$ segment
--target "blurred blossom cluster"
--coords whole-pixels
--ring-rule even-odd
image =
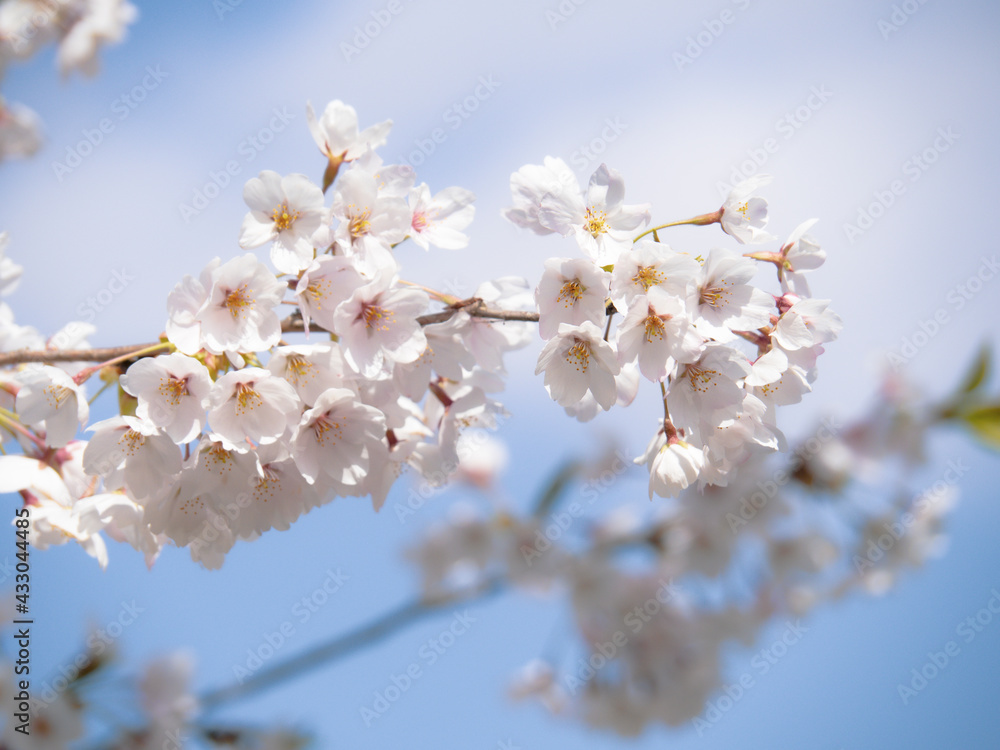
[[[55,44],[57,66],[64,77],[76,70],[87,76],[94,76],[99,70],[98,53],[101,46],[121,42],[127,27],[137,19],[138,11],[128,0],[4,0],[0,5],[0,81],[5,76],[11,64],[26,60],[48,45]],[[32,156],[42,144],[41,123],[36,113],[23,103],[7,102],[0,94],[0,162],[7,158]]]

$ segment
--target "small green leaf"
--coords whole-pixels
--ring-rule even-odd
[[[135,411],[138,404],[137,398],[129,394],[119,385],[118,390],[119,411],[122,416],[135,416]]]
[[[971,367],[967,372],[962,384],[958,391],[959,394],[968,394],[977,390],[984,382],[989,374],[991,363],[991,350],[989,344],[984,344],[980,349]]]
[[[1000,450],[1000,403],[976,408],[963,413],[961,417],[979,441],[989,448]]]

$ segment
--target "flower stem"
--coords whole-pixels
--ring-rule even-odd
[[[697,216],[687,220],[672,222],[656,226],[645,231],[634,238],[633,242],[637,241],[646,235],[653,234],[659,230],[675,226],[686,225],[708,225],[720,222],[724,210],[720,208],[718,211]]]
[[[83,383],[96,372],[104,367],[116,364],[129,359],[146,356],[155,352],[166,349],[175,350],[174,344],[167,342],[161,342],[119,355],[108,360],[84,369],[79,372],[74,376],[74,380],[78,385]]]

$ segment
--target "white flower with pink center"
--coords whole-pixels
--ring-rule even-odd
[[[227,373],[218,379],[209,395],[210,407],[208,418],[213,430],[213,437],[221,438],[224,445],[232,449],[243,451],[250,450],[247,440],[265,444],[275,442],[299,421],[300,400],[295,390],[286,380],[275,376],[268,370],[251,367]]]
[[[623,364],[637,359],[640,372],[647,378],[654,381],[662,381],[673,366],[674,361],[688,363],[696,361],[704,347],[704,341],[691,324],[684,301],[667,293],[661,286],[653,286],[647,294],[634,299],[624,320],[619,326],[617,333],[618,357]]]
[[[576,405],[589,391],[604,410],[610,409],[618,398],[615,376],[619,374],[621,368],[612,345],[603,340],[603,332],[595,325],[588,321],[579,326],[560,324],[556,335],[548,341],[539,356],[535,374],[545,373],[544,382],[551,398],[564,407]]]
[[[303,476],[312,483],[326,479],[339,495],[366,495],[365,480],[370,472],[380,469],[388,457],[384,414],[379,410],[361,403],[355,393],[347,389],[331,388],[321,394],[313,408],[304,413],[292,442],[292,455]]]
[[[745,393],[741,382],[751,372],[750,363],[742,353],[728,346],[709,343],[700,358],[695,362],[678,366],[676,374],[672,377],[668,391],[668,401],[671,418],[676,426],[695,430],[697,435],[708,435],[725,420],[735,418],[740,412]]]
[[[410,189],[409,196],[409,206],[411,210],[411,223],[409,235],[417,245],[427,251],[431,245],[439,248],[451,250],[465,248],[470,240],[462,231],[473,221],[475,208],[472,204],[476,197],[472,192],[460,187],[451,187],[441,191],[432,197],[429,188],[425,183]]]
[[[576,326],[588,321],[596,325],[601,325],[606,316],[606,303],[611,276],[590,259],[574,259],[552,258],[545,261],[545,268],[534,295],[539,312],[538,330],[542,338],[548,339],[555,335],[560,324],[565,323]]]
[[[359,273],[356,256],[333,256],[325,255],[316,259],[300,277],[295,288],[295,293],[307,331],[312,321],[328,331],[334,331],[334,314],[337,307],[346,300],[360,287],[372,280]]]
[[[395,362],[406,363],[415,361],[425,351],[427,341],[417,318],[429,305],[429,296],[419,289],[393,287],[391,277],[383,276],[356,290],[352,296],[337,308],[334,317],[334,329],[338,335],[348,364],[365,378],[388,377]]]
[[[380,193],[376,177],[360,166],[353,166],[340,179],[333,197],[332,214],[339,222],[334,234],[337,245],[347,253],[364,255],[372,249],[388,248],[402,241],[410,230],[412,215],[403,198]]]
[[[177,444],[186,443],[195,438],[204,426],[208,394],[213,385],[208,369],[198,360],[180,353],[143,358],[132,364],[120,378],[122,389],[139,400],[135,412],[137,417],[148,420],[161,429]]]
[[[200,332],[203,348],[214,354],[229,352],[255,352],[268,349],[277,344],[281,334],[280,323],[274,308],[282,301],[286,286],[277,280],[272,272],[251,253],[229,261],[211,272],[208,296],[195,318],[202,324]]]
[[[712,249],[709,254],[697,285],[697,296],[694,322],[698,330],[703,336],[722,342],[732,342],[738,337],[732,331],[752,331],[768,324],[772,314],[777,312],[772,295],[748,284],[758,272],[754,261],[719,249]]]

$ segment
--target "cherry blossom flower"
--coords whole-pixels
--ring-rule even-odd
[[[388,277],[383,276],[357,289],[352,296],[337,308],[334,315],[334,329],[340,337],[347,363],[364,378],[378,378],[390,374],[394,363],[406,363],[415,361],[426,348],[426,338],[416,317],[426,309],[430,299],[426,293],[418,289],[394,287]]]
[[[635,231],[650,221],[649,204],[624,205],[624,181],[619,173],[602,164],[592,176],[585,196],[572,192],[544,195],[539,213],[539,219],[542,224],[564,235],[573,234],[584,253],[602,267],[615,264],[620,253],[631,247]]]
[[[612,273],[610,296],[619,312],[627,315],[632,299],[645,295],[656,285],[671,294],[685,300],[691,295],[702,272],[701,265],[692,256],[675,251],[667,244],[645,239],[636,242],[631,251],[620,255]]]
[[[542,222],[540,212],[544,200],[549,199],[563,201],[571,200],[570,196],[580,192],[579,184],[574,173],[562,159],[551,157],[545,157],[543,165],[526,165],[511,175],[510,185],[514,206],[504,210],[503,214],[507,220],[516,225],[542,235],[554,233],[556,230]]]
[[[272,374],[269,370],[252,367],[226,373],[216,381],[209,396],[210,406],[208,417],[213,430],[212,437],[221,440],[226,447],[243,452],[249,449],[247,439],[263,444],[272,443],[284,436],[286,432],[298,423],[300,402],[294,388],[285,380]]]
[[[78,427],[86,424],[89,414],[89,407],[81,386],[77,385],[72,378],[59,368],[47,365],[29,365],[17,375],[19,389],[16,396],[15,409],[22,421],[29,425],[44,429],[46,443],[53,447],[64,447],[75,435]]]
[[[141,500],[155,494],[181,471],[181,456],[174,442],[150,421],[131,416],[115,416],[91,425],[88,429],[95,433],[83,453],[83,468],[89,475],[98,475],[104,478],[106,488],[117,489],[125,485],[134,499]]]
[[[829,308],[831,301],[811,298],[802,298],[789,294],[780,299],[779,304],[784,311],[772,333],[773,338],[783,349],[792,350],[810,347],[835,340],[843,326],[841,318]]]
[[[696,435],[704,436],[710,434],[725,420],[735,418],[740,412],[745,393],[741,385],[743,380],[750,372],[750,364],[742,353],[728,346],[710,343],[696,362],[680,365],[668,388],[668,401],[672,420],[676,426],[695,431]]]
[[[306,406],[312,406],[323,391],[331,387],[356,389],[339,346],[324,344],[287,346],[276,348],[268,362],[267,369],[274,375],[290,384]]]
[[[76,16],[72,15],[66,20],[71,24],[60,42],[57,57],[59,69],[64,75],[76,68],[88,76],[94,76],[98,70],[97,51],[102,44],[119,42],[124,38],[126,27],[138,18],[138,9],[126,0],[90,0],[82,5],[82,13]]]
[[[615,377],[617,396],[615,405],[625,407],[632,403],[638,392],[640,381],[640,371],[633,361],[622,364],[621,371]],[[580,422],[588,422],[595,418],[603,409],[597,402],[592,392],[588,391],[577,403],[564,407],[567,414]]]
[[[585,321],[581,326],[573,326],[564,323],[560,325],[556,335],[548,341],[539,356],[535,374],[545,373],[544,382],[551,398],[564,407],[576,404],[588,391],[592,394],[599,405],[606,410],[611,408],[617,398],[617,388],[615,378],[621,368],[613,348],[603,338],[602,331],[591,322]]]
[[[387,460],[387,451],[384,415],[377,409],[360,403],[356,394],[346,389],[331,388],[321,394],[313,408],[304,413],[292,442],[292,455],[303,476],[312,483],[323,477],[328,480],[337,493],[343,495],[367,494],[364,482],[369,473]]]
[[[363,168],[355,165],[341,177],[333,196],[332,216],[340,222],[333,234],[338,246],[346,254],[364,254],[382,248],[386,249],[402,241],[411,229],[412,215],[403,197],[381,194],[375,177]]]
[[[722,342],[732,342],[738,337],[732,331],[751,331],[768,324],[772,313],[776,312],[772,296],[748,283],[756,275],[757,267],[752,260],[735,255],[720,249],[713,249],[709,254],[697,285],[695,317],[695,325],[703,336]]]
[[[461,231],[470,224],[474,216],[475,208],[472,204],[476,197],[472,192],[460,187],[451,187],[441,191],[431,197],[429,187],[424,183],[409,191],[409,206],[411,212],[410,236],[416,244],[426,250],[432,245],[441,249],[454,250],[466,247],[470,238]]]
[[[24,158],[34,155],[42,145],[41,124],[39,117],[33,110],[22,104],[14,102],[8,103],[0,95],[0,161],[11,157]],[[7,7],[5,3],[0,8]]]
[[[826,259],[826,253],[811,237],[805,234],[818,220],[810,219],[796,227],[781,248],[782,261],[778,266],[778,274],[783,292],[796,294],[801,297],[810,297],[809,287],[803,273],[820,267]]]
[[[280,324],[274,309],[281,301],[286,287],[275,279],[274,275],[250,253],[217,267],[210,272],[207,298],[196,313],[195,320],[200,323],[200,339],[204,349],[214,354],[233,352],[266,350],[278,343],[280,336]]]
[[[334,314],[338,306],[345,301],[360,287],[372,280],[360,274],[355,256],[332,256],[324,255],[314,261],[299,278],[295,291],[306,330],[314,320],[319,326],[329,331],[335,331]]]
[[[650,472],[649,495],[651,500],[654,494],[665,498],[676,497],[679,492],[695,482],[706,463],[704,449],[680,440],[668,441],[662,429],[652,439],[643,455],[634,460],[637,465],[646,464]]]
[[[720,222],[723,230],[742,244],[748,244],[764,242],[777,238],[762,230],[767,223],[767,201],[763,198],[751,195],[755,190],[770,183],[772,176],[760,174],[752,177],[738,184],[732,189],[723,205]]]
[[[317,118],[311,103],[307,103],[307,124],[314,140],[323,154],[327,156],[329,163],[324,179],[323,191],[333,182],[342,162],[357,159],[369,149],[377,148],[385,143],[392,124],[390,119],[359,132],[357,114],[354,108],[336,99],[327,104],[321,117]]]
[[[257,178],[248,179],[243,192],[244,200],[251,209],[244,219],[238,244],[245,249],[255,248],[273,241],[270,257],[276,269],[283,273],[296,274],[310,265],[314,257],[313,235],[325,221],[327,214],[322,191],[303,174],[291,174],[283,177],[276,172],[265,169]]]
[[[199,433],[205,424],[205,409],[208,403],[207,397],[213,385],[208,369],[198,360],[180,353],[173,353],[141,359],[131,365],[119,379],[122,389],[139,400],[135,412],[137,417],[148,420],[161,429],[177,444],[187,443]]]
[[[572,259],[552,258],[545,261],[545,268],[535,293],[535,298],[539,311],[538,331],[542,338],[549,339],[555,334],[560,324],[565,323],[577,326],[587,321],[599,326],[606,317],[605,308],[611,275],[599,267],[595,262],[588,259]]]
[[[23,268],[5,256],[6,250],[9,243],[9,233],[5,231],[0,233],[0,296],[5,296],[10,294],[17,288],[23,269]]]
[[[674,362],[690,363],[696,361],[704,348],[704,342],[692,326],[683,300],[669,294],[660,286],[652,286],[647,294],[634,299],[623,322],[619,324],[617,335],[618,357],[623,364],[638,359],[639,369],[643,376],[654,381],[662,381],[673,367]]]

